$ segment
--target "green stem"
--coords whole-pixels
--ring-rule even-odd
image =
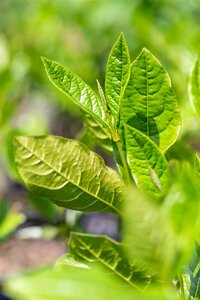
[[[129,170],[126,159],[124,155],[124,154],[123,150],[122,145],[119,140],[117,141],[115,141],[115,143],[117,147],[122,164],[123,168],[124,169],[119,169],[120,173],[121,173],[122,177],[127,184],[130,185],[132,184],[132,181],[130,175]]]

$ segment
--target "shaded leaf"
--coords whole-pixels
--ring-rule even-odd
[[[71,254],[68,253],[58,258],[55,265],[57,266],[70,267],[86,269],[91,269],[87,265],[80,262],[75,259]]]
[[[47,198],[51,200],[60,206],[69,208],[74,210],[87,211],[114,211],[120,213],[121,205],[123,201],[123,183],[117,173],[110,168],[106,167],[102,158],[91,151],[82,143],[72,140],[54,136],[40,136],[38,137],[17,137],[15,141],[15,150],[16,160],[20,175],[31,192],[39,196]]]
[[[170,79],[165,70],[158,61],[147,49],[143,49],[141,53],[136,60],[132,63],[130,79],[128,83],[121,103],[120,118],[121,128],[125,123],[139,130],[152,139],[159,147],[162,151],[166,151],[176,140],[180,129],[180,116],[175,95],[172,90]]]
[[[164,156],[159,148],[145,135],[139,131],[125,124],[126,149],[127,151],[127,158],[129,166],[133,176],[136,183],[143,191],[151,196],[158,198],[165,194],[168,186],[168,177],[169,175],[168,164]]]
[[[190,84],[190,91],[193,105],[196,112],[199,117],[200,117],[200,67],[198,59],[195,64],[191,75]]]
[[[113,272],[114,274],[127,283],[138,289],[143,288],[150,283],[150,277],[145,274],[145,272],[140,269],[136,266],[129,263],[123,251],[123,245],[105,236],[95,235],[90,234],[72,233],[71,236],[69,246],[70,253],[74,255],[78,259],[88,262],[98,262]]]
[[[130,73],[130,58],[128,49],[123,33],[121,33],[116,42],[111,50],[108,60],[107,64],[106,75],[105,85],[106,97],[111,114],[114,118],[115,122],[115,126],[118,127],[119,119],[120,103],[124,93],[124,91],[128,81]]]
[[[76,104],[84,111],[105,127],[108,128],[107,116],[105,110],[104,106],[100,98],[82,79],[65,67],[56,62],[43,57],[42,59],[48,76],[51,81],[58,89],[64,93]]]

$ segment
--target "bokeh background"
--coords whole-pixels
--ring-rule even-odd
[[[194,0],[58,0],[0,0],[0,201],[0,278],[13,272],[19,271],[54,260],[66,250],[64,240],[71,227],[76,226],[94,231],[98,229],[102,233],[107,233],[114,237],[118,237],[118,226],[114,216],[108,215],[103,220],[96,215],[91,215],[84,217],[58,209],[48,202],[41,201],[26,192],[21,184],[14,165],[12,147],[12,138],[17,134],[27,134],[36,135],[50,133],[72,138],[80,137],[83,126],[79,109],[68,99],[54,88],[47,78],[40,57],[44,56],[57,61],[68,67],[96,89],[96,78],[103,86],[107,59],[110,50],[120,32],[124,32],[129,47],[132,60],[136,58],[143,47],[148,48],[160,61],[169,73],[181,109],[183,126],[177,147],[181,147],[181,140],[187,141],[188,149],[180,155],[188,155],[190,147],[199,147],[199,124],[191,108],[188,92],[188,83],[193,64],[200,53],[200,0]],[[47,249],[53,249],[48,259],[45,255]],[[113,164],[106,156],[107,162]],[[21,250],[23,255],[19,257]],[[76,219],[80,220],[77,225]]]

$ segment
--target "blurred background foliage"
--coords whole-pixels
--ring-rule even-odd
[[[57,61],[68,67],[80,76],[96,90],[96,78],[103,86],[105,77],[106,63],[109,52],[121,31],[123,31],[128,43],[132,60],[136,58],[143,47],[148,48],[159,60],[168,71],[181,108],[183,126],[180,141],[169,156],[183,158],[190,155],[190,146],[200,150],[199,124],[191,108],[188,92],[189,75],[195,60],[200,53],[200,0],[75,0],[0,0],[0,7],[1,16],[0,21],[0,199],[12,199],[21,201],[24,197],[24,192],[15,187],[14,181],[19,181],[13,162],[12,145],[12,137],[17,134],[37,134],[51,133],[74,138],[78,135],[82,127],[81,115],[79,111],[70,100],[56,90],[49,81],[45,73],[40,57],[44,56]],[[29,200],[47,221],[58,220],[58,210],[51,205],[47,203],[41,207],[41,202],[28,195]],[[187,141],[186,146],[182,146],[183,141]],[[11,228],[16,228],[15,224]]]

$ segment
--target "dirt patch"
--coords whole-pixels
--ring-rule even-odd
[[[57,240],[30,239],[19,240],[14,238],[7,241],[0,245],[0,280],[14,273],[15,273],[27,270],[53,262],[60,256],[66,252],[66,246],[64,242]]]

